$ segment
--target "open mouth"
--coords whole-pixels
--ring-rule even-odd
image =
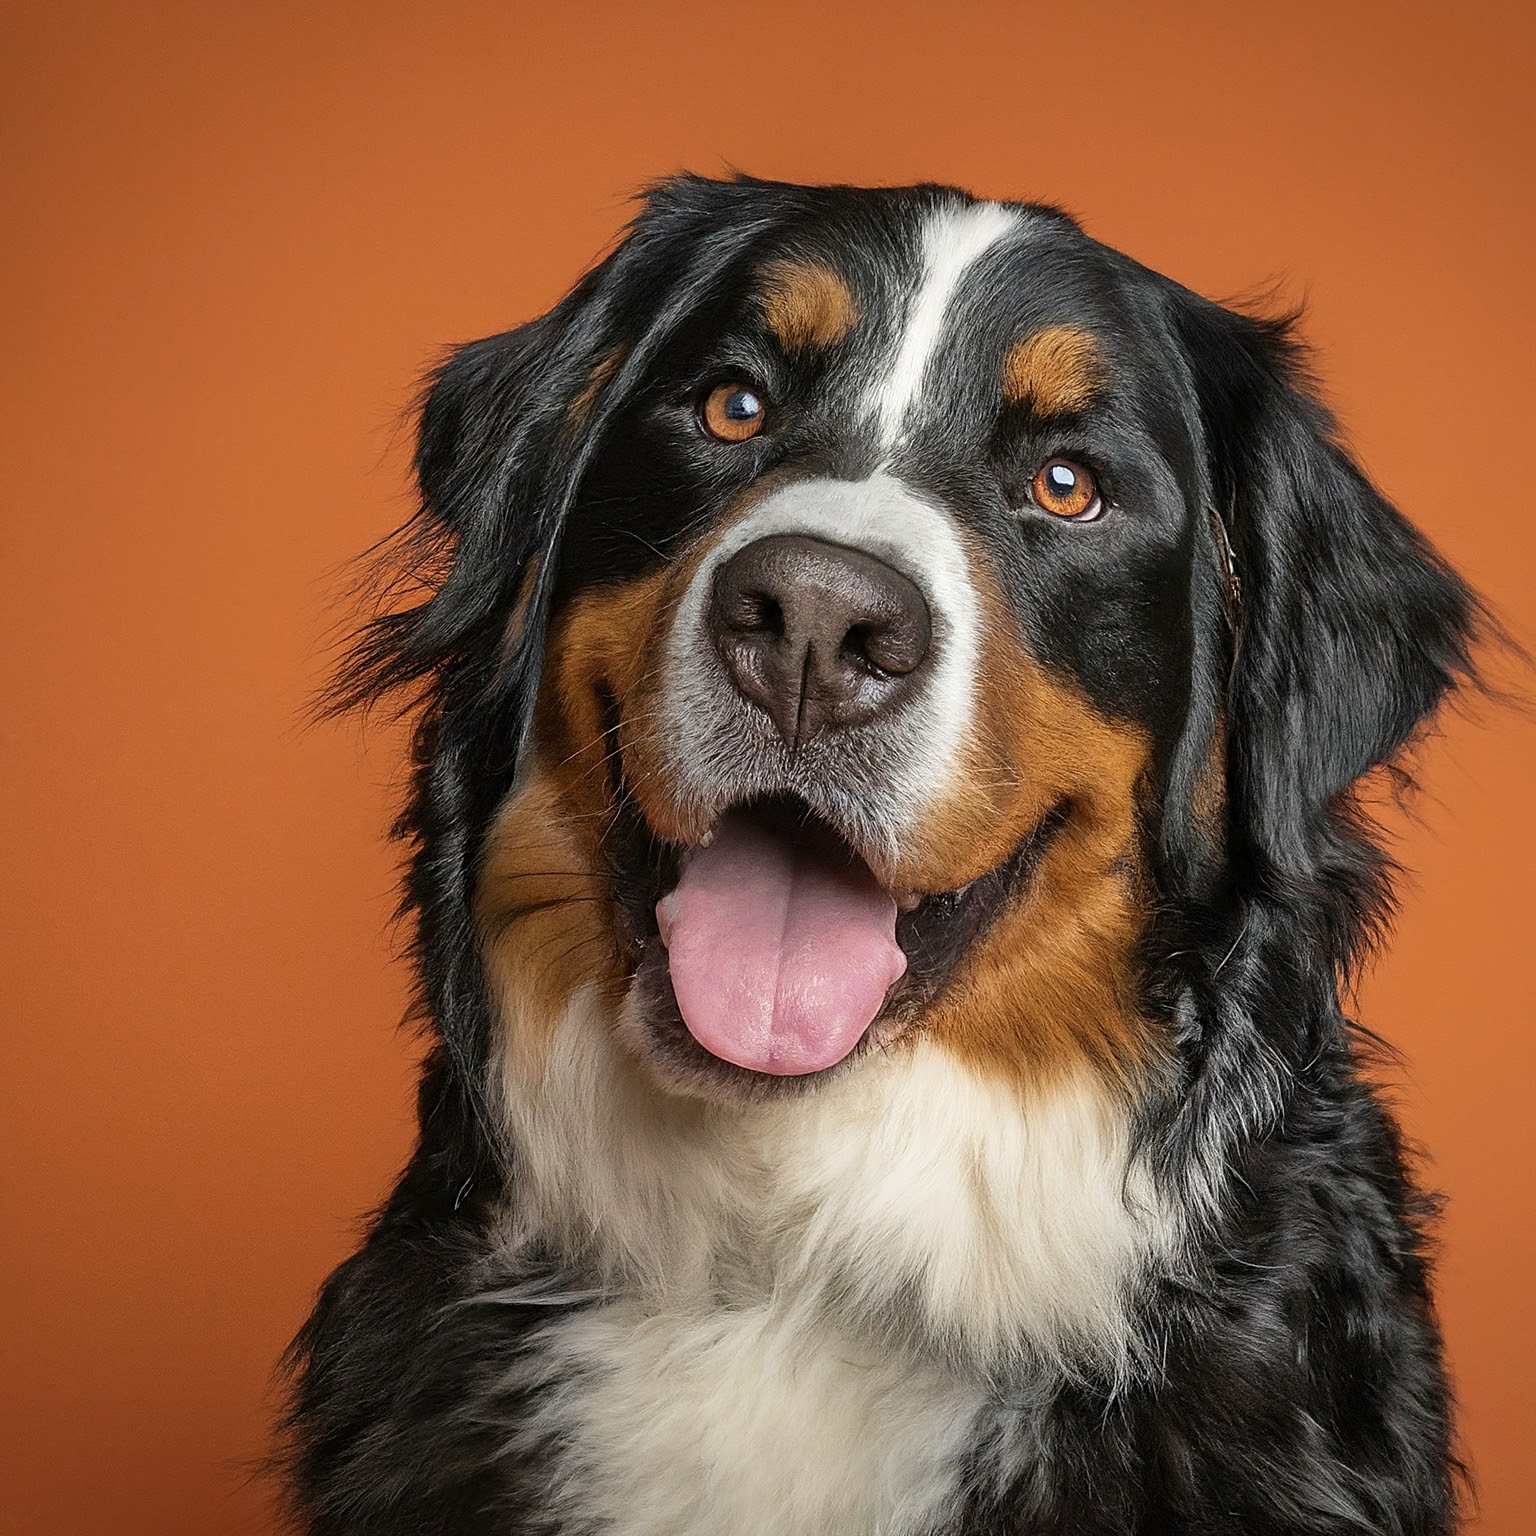
[[[659,842],[631,806],[616,895],[633,940],[644,949],[635,980],[647,1045],[677,1075],[708,1078],[754,1091],[816,1078],[905,1032],[1028,877],[1068,813],[1064,803],[1051,811],[1006,862],[959,890],[929,895],[887,890],[849,840],[796,798],[782,795],[727,809],[701,844],[684,850]]]

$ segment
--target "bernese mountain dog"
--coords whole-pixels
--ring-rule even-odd
[[[296,1525],[313,1536],[1199,1536],[1449,1532],[1460,1479],[1425,1250],[1430,1211],[1341,995],[1390,906],[1390,866],[1362,799],[1472,668],[1480,604],[1353,462],[1308,380],[1291,323],[1218,307],[1090,238],[1063,212],[931,186],[872,190],[679,177],[653,188],[621,240],[546,316],[456,350],[427,382],[415,461],[421,504],[335,694],[338,708],[402,699],[415,720],[405,896],[430,1047],[421,1072],[418,1146],[358,1251],[331,1276],[293,1348],[285,1459]]]

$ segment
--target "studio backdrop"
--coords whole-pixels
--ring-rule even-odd
[[[1536,501],[1532,495],[1532,10],[1511,4],[831,4],[128,4],[10,4],[0,19],[4,264],[4,881],[4,1453],[0,1529],[35,1536],[192,1536],[276,1529],[271,1490],[261,1477],[275,1361],[410,1146],[415,1039],[396,1029],[408,989],[391,924],[395,853],[385,840],[403,740],[389,721],[306,728],[305,704],[324,679],[348,561],[408,515],[408,404],[440,349],[541,313],[617,233],[637,185],[680,168],[806,181],[956,181],[980,194],[1060,202],[1099,237],[1214,298],[1273,288],[1278,305],[1303,301],[1324,384],[1364,465],[1530,644],[1536,622]],[[1386,1070],[1430,1183],[1444,1191],[1440,1299],[1484,1531],[1517,1536],[1534,1528],[1531,1088],[1536,817],[1532,728],[1517,710],[1488,706],[1425,746],[1412,817],[1388,809],[1408,879],[1394,945],[1362,985],[1357,1015],[1401,1054]]]

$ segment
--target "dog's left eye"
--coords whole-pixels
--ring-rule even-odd
[[[1102,497],[1092,473],[1079,463],[1063,458],[1052,458],[1035,473],[1031,485],[1031,497],[1037,507],[1061,519],[1082,522],[1092,521],[1102,515],[1104,509]]]
[[[757,390],[739,381],[730,381],[714,387],[704,399],[700,412],[702,423],[711,435],[725,442],[741,442],[754,436],[762,429],[766,414],[766,404]]]

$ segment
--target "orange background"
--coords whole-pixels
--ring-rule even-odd
[[[500,328],[545,309],[614,232],[635,183],[681,166],[807,180],[956,180],[982,192],[1063,201],[1099,236],[1216,297],[1277,277],[1308,300],[1328,386],[1366,464],[1530,642],[1536,632],[1536,545],[1528,486],[1533,396],[1531,8],[1402,4],[881,4],[291,5],[8,4],[0,25],[5,244],[4,691],[4,1252],[1,1530],[75,1536],[269,1531],[271,1499],[245,1468],[263,1450],[270,1366],[408,1148],[412,1040],[393,1031],[405,987],[387,935],[393,855],[382,840],[399,742],[389,730],[301,729],[301,706],[321,676],[336,569],[405,513],[403,407],[438,345]],[[1366,987],[1362,1013],[1405,1052],[1399,1097],[1449,1199],[1442,1274],[1443,1313],[1488,1532],[1535,1530],[1532,1308],[1533,732],[1517,715],[1454,723],[1424,763],[1432,792],[1402,843],[1413,881],[1395,947]]]

